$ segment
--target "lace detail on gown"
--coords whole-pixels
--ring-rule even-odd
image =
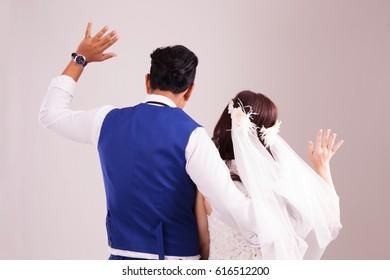
[[[243,260],[262,259],[261,251],[259,247],[254,247],[248,244],[243,235],[215,217],[212,213],[208,218],[208,223],[210,238],[210,246],[209,259],[230,260],[228,259],[237,260]],[[237,187],[246,197],[250,197],[247,191],[241,182],[235,182]],[[230,161],[228,165],[231,172],[237,174],[234,161]]]

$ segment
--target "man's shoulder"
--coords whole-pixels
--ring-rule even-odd
[[[181,109],[180,108],[176,108],[179,113],[180,111],[180,115],[181,114],[184,121],[189,122],[194,124],[198,127],[203,126],[197,122],[194,118]]]

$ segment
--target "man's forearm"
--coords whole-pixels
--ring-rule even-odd
[[[200,191],[211,205],[215,214],[226,223],[238,231],[244,234],[258,232],[255,223],[253,204],[251,200],[246,198],[237,188],[230,177],[230,173],[226,165],[221,158],[215,146],[203,128],[198,128],[191,136],[186,149],[186,161],[187,159],[186,171],[197,186]],[[205,169],[208,172],[205,174]]]
[[[83,66],[80,66],[76,64],[72,59],[68,64],[67,66],[62,73],[62,75],[66,75],[70,77],[76,82],[77,82],[83,72],[84,68]]]

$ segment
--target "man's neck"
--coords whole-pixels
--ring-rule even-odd
[[[154,94],[164,96],[170,99],[175,103],[177,107],[181,107],[182,102],[181,102],[183,98],[182,93],[176,94],[170,91],[165,91],[157,89],[150,91],[150,94]]]

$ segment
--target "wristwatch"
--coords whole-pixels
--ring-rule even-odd
[[[89,63],[86,60],[85,56],[75,53],[72,53],[71,55],[76,64],[80,66],[84,67]]]

